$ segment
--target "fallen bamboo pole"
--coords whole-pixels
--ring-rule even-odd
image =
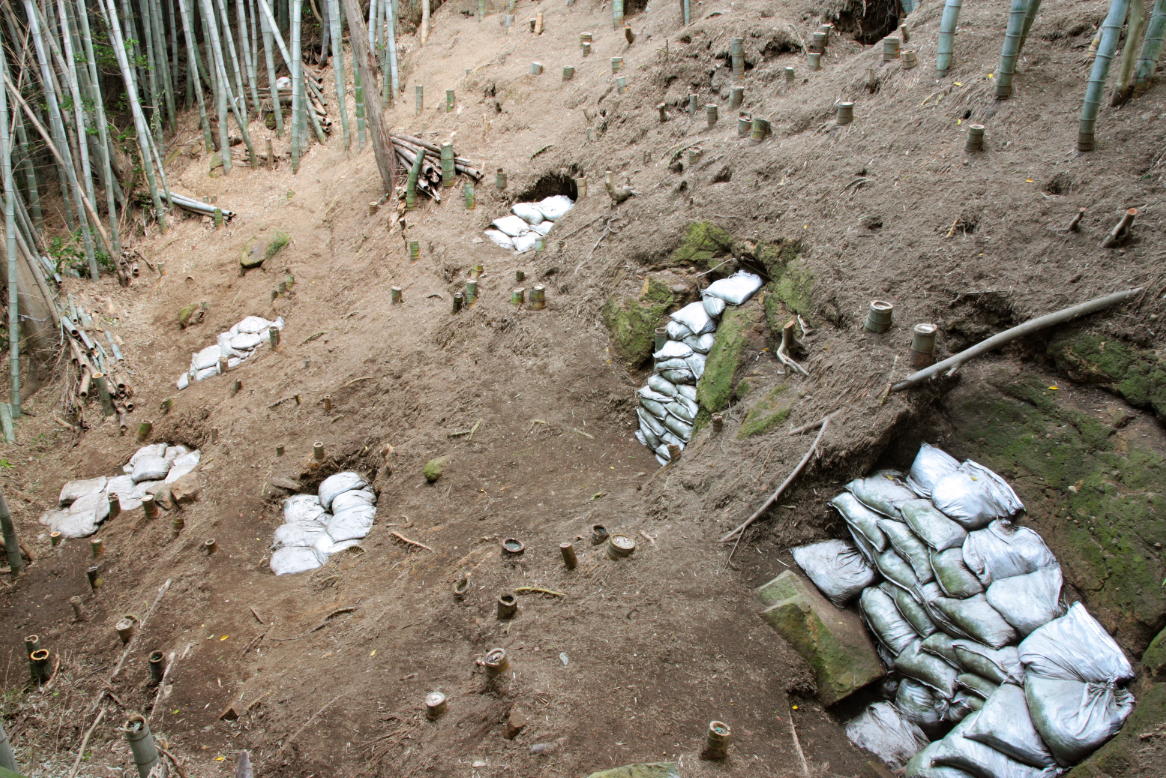
[[[915,373],[904,380],[891,386],[892,393],[908,389],[945,371],[951,373],[964,363],[1017,339],[1051,326],[1067,322],[1075,318],[1102,310],[1126,301],[1143,290],[1139,287],[1092,300],[1036,318],[998,334],[943,361]]]

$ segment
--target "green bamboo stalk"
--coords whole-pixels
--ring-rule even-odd
[[[277,79],[272,48],[273,42],[273,35],[271,27],[265,15],[259,14],[263,40],[263,45],[268,77],[269,91],[272,102],[272,109],[274,113],[277,137],[283,137],[283,115],[276,83]]]
[[[178,8],[182,21],[183,31],[188,53],[187,62],[188,70],[192,75],[195,86],[193,90],[196,96],[199,112],[205,147],[208,152],[213,151],[214,146],[202,88],[199,79],[199,63],[198,48],[194,36],[185,0],[178,0]]]
[[[361,78],[359,69],[354,69],[354,85],[355,109],[358,139],[358,149],[362,151],[366,143],[366,117],[365,92]]]
[[[240,124],[246,124],[247,116],[245,101],[246,91],[244,87],[243,72],[240,66],[236,44],[230,23],[226,4],[226,0],[217,0],[217,5],[221,15],[222,33],[221,41],[225,37],[226,47],[226,52],[230,55],[228,61],[231,67],[234,80],[234,92],[229,91],[232,110],[240,119]]]
[[[215,100],[219,139],[219,147],[224,173],[228,175],[232,168],[232,162],[229,151],[228,106],[228,99],[218,67],[211,63],[215,63],[217,55],[214,49],[214,45],[210,40],[210,30],[214,28],[215,23],[212,18],[207,19],[207,4],[203,3],[204,32],[206,36],[208,51],[208,65],[211,78],[213,95]]]
[[[351,141],[351,136],[346,105],[346,83],[343,60],[342,33],[340,23],[339,0],[327,0],[326,4],[328,15],[334,60],[333,64],[339,112],[341,121],[344,146],[346,151],[350,149]],[[363,147],[363,139],[359,146]]]
[[[1145,38],[1140,56],[1136,66],[1134,75],[1135,93],[1140,95],[1149,90],[1157,64],[1163,48],[1163,43],[1166,38],[1166,0],[1157,0],[1153,9],[1147,28]]]
[[[953,58],[954,38],[961,8],[962,0],[946,0],[941,20],[937,43],[937,76],[945,77],[951,66]]]
[[[28,194],[28,202],[31,212],[31,217],[38,231],[43,229],[43,218],[36,169],[32,156],[32,149],[22,115],[19,111],[13,110],[12,112],[15,119],[16,137],[19,147],[22,151],[20,166],[24,171],[26,187]]]
[[[255,84],[253,96],[255,101],[255,114],[262,119],[261,103],[259,99],[258,87],[259,77],[258,71],[260,67],[259,52],[260,39],[258,29],[258,13],[255,0],[249,0],[249,32],[250,56],[254,71],[254,80]]]
[[[996,75],[996,83],[995,96],[997,100],[1008,99],[1012,93],[1012,83],[1016,64],[1019,54],[1021,37],[1029,5],[1029,0],[1012,0],[1010,14],[1003,44],[1000,63]]]
[[[19,770],[6,733],[3,728],[2,721],[0,721],[0,768],[10,771],[17,778],[21,778],[18,772]],[[14,114],[19,113],[14,111]]]
[[[234,115],[250,159],[254,168],[256,158],[248,130],[248,123],[245,111],[245,95],[240,93],[237,97],[232,91],[228,76],[226,71],[217,23],[213,22],[214,12],[210,0],[203,0],[203,8],[208,20],[207,28],[210,32],[212,53],[215,65],[216,80],[220,89],[220,123],[225,126],[225,121],[221,103],[225,99]],[[220,132],[222,139],[221,151],[225,174],[230,171],[230,153],[229,142],[221,125]],[[230,34],[230,23],[224,23],[223,27]],[[219,0],[220,10],[223,10],[223,0]]]
[[[304,78],[302,66],[301,46],[302,0],[289,0],[291,7],[291,47],[298,55],[291,59],[285,50],[284,55],[289,61],[292,85],[292,128],[291,149],[293,173],[298,173],[301,152],[302,122],[303,105],[306,101],[304,90]],[[260,4],[265,4],[265,0],[260,0]]]
[[[240,45],[243,51],[243,62],[247,75],[248,85],[250,89],[254,111],[257,117],[260,113],[260,106],[258,94],[257,79],[255,64],[251,56],[251,49],[247,32],[245,0],[236,0],[236,20],[239,30]],[[241,92],[239,98],[244,99],[245,93]]]
[[[16,577],[24,571],[24,565],[14,524],[12,520],[10,511],[2,493],[0,493],[0,531],[3,535],[12,576]],[[9,265],[15,265],[14,253],[9,254]],[[15,303],[9,307],[16,308]],[[17,415],[14,408],[13,417]],[[7,136],[7,128],[3,132]],[[15,273],[14,268],[9,273]]]
[[[1102,100],[1109,69],[1128,10],[1129,0],[1112,0],[1109,11],[1100,29],[1099,42],[1083,103],[1077,146],[1079,152],[1092,151],[1095,147],[1096,122]]]
[[[149,89],[150,123],[156,138],[160,138],[161,132],[161,122],[158,117],[162,113],[164,101],[160,93],[158,78],[159,69],[156,62],[152,16],[149,0],[140,0],[139,4],[140,16],[145,44],[147,63],[147,82]]]
[[[165,40],[165,32],[161,0],[140,0],[145,4],[150,5],[152,25],[151,30],[154,36],[155,53],[159,69],[159,81],[161,85],[162,97],[166,111],[167,125],[171,132],[175,131],[177,127],[175,105],[173,94],[173,85]]]
[[[397,6],[397,0],[386,1],[386,23],[388,68],[389,78],[385,81],[391,81],[391,97],[388,104],[395,104],[396,98],[400,91],[396,38]],[[382,66],[382,72],[386,70]]]
[[[164,233],[167,229],[167,220],[161,199],[158,193],[157,183],[151,159],[149,132],[138,96],[136,81],[129,65],[126,46],[113,0],[104,0],[106,13],[104,17],[112,44],[127,91],[127,97],[133,119],[147,183],[155,209],[159,225]]]
[[[1020,50],[1022,51],[1033,23],[1039,10],[1041,4],[1041,0],[1031,0],[1028,8],[1020,41]]]
[[[1133,89],[1132,82],[1134,69],[1142,42],[1142,37],[1146,27],[1146,21],[1144,15],[1145,7],[1144,0],[1130,0],[1129,20],[1119,67],[1118,77],[1110,101],[1111,106],[1117,106],[1122,104],[1131,96]]]
[[[180,57],[180,50],[178,40],[178,20],[175,9],[175,0],[166,0],[165,9],[166,13],[167,29],[169,33],[169,40],[170,68],[171,80],[170,84],[173,89],[176,85],[177,75],[180,71],[179,63]],[[185,103],[187,108],[191,103],[189,92],[188,92]],[[192,83],[188,69],[187,83],[188,87]]]
[[[8,308],[8,332],[10,351],[10,401],[13,418],[20,417],[20,346],[18,304],[15,203],[16,197],[11,161],[12,148],[9,127],[9,115],[6,91],[0,87],[0,162],[2,166],[2,179],[4,190],[4,208],[7,268]],[[0,515],[4,521],[3,532],[11,564],[15,550],[14,574],[18,574],[21,560],[10,518],[5,515]],[[5,72],[7,55],[0,46],[0,57],[5,60]],[[7,507],[3,504],[3,513],[7,514]],[[0,494],[0,505],[4,498]]]
[[[140,57],[139,51],[141,42],[141,36],[137,29],[137,23],[130,4],[130,0],[121,0],[123,37],[128,48],[127,52],[128,58],[133,65],[137,78],[137,83],[142,84],[143,89],[148,89],[149,85],[139,61]],[[148,102],[152,101],[152,97],[142,91],[142,95]]]
[[[121,250],[118,219],[115,199],[111,156],[109,152],[109,142],[108,129],[94,51],[88,15],[87,0],[78,0],[78,19],[80,24],[81,34],[89,75],[89,84],[90,98],[94,106],[95,122],[97,126],[102,180],[106,195],[107,213],[110,224],[110,236],[115,252],[120,255]],[[117,257],[112,258],[116,263]]]

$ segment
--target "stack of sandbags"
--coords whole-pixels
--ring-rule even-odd
[[[520,253],[535,249],[539,239],[547,235],[556,221],[567,213],[575,204],[566,195],[556,195],[544,199],[537,203],[517,203],[511,208],[512,214],[495,220],[492,224],[493,229],[485,231],[485,235],[499,247],[514,250]]]
[[[937,448],[923,444],[908,475],[886,470],[853,481],[830,503],[844,518],[853,542],[834,540],[793,549],[794,558],[816,585],[840,608],[857,599],[859,610],[896,682],[893,703],[879,703],[848,724],[850,738],[897,768],[908,761],[907,778],[962,778],[966,775],[1044,778],[1080,761],[1116,733],[1133,706],[1132,695],[1118,686],[1134,676],[1120,649],[1079,603],[1064,616],[1061,569],[1037,532],[1014,523],[1025,507],[1000,476],[970,460],[961,464]],[[919,733],[939,740],[921,751],[913,746]]]
[[[691,439],[695,420],[699,409],[696,398],[696,385],[703,374],[706,358],[714,342],[717,324],[726,306],[743,304],[762,286],[762,278],[743,271],[715,282],[702,293],[702,301],[692,303],[671,314],[666,328],[668,339],[662,348],[653,354],[655,364],[646,386],[638,390],[639,429],[635,434],[640,443],[653,450],[662,466],[670,461],[667,446],[672,443],[683,449]]]
[[[191,451],[184,446],[159,443],[141,447],[122,468],[124,474],[110,478],[103,477],[69,482],[61,490],[57,507],[48,511],[40,517],[40,523],[67,537],[85,537],[93,534],[109,514],[109,494],[117,494],[121,510],[128,511],[140,507],[142,499],[146,494],[154,494],[164,486],[194,470],[199,463],[201,454],[198,450]]]
[[[330,555],[358,544],[370,531],[375,519],[377,497],[365,479],[355,472],[341,472],[322,481],[316,495],[307,494],[295,495],[286,499],[283,505],[284,523],[275,530],[270,567],[276,575],[298,573],[322,567]]]
[[[225,332],[217,336],[217,343],[194,354],[188,371],[177,379],[177,388],[182,391],[193,381],[200,381],[220,373],[220,360],[226,357],[228,370],[233,368],[251,356],[258,347],[270,339],[269,329],[282,330],[285,324],[281,316],[274,321],[269,321],[257,316],[248,316]]]

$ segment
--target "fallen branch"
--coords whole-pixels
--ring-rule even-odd
[[[803,434],[811,430],[816,429],[823,425],[827,420],[831,420],[836,416],[841,413],[843,409],[841,408],[818,420],[792,429],[786,434],[790,437]]]
[[[1036,318],[998,334],[949,358],[917,372],[891,387],[891,393],[908,389],[945,371],[953,372],[964,363],[1017,339],[1051,326],[1067,322],[1075,318],[1102,310],[1126,301],[1143,290],[1139,287],[1092,300]]]
[[[417,547],[435,553],[434,549],[424,544],[407,538],[395,531],[391,531],[390,534],[405,544]]]
[[[343,692],[326,703],[319,709],[294,733],[287,739],[272,759],[278,759],[293,741],[307,728],[316,721],[321,714],[329,707],[349,692]]]
[[[792,714],[788,716],[793,743],[797,754],[799,758],[802,770],[802,774],[804,778],[810,778],[810,771],[802,749],[800,743],[796,730],[797,729]]]
[[[242,659],[249,652],[251,648],[255,646],[265,637],[269,630],[266,630],[261,633],[246,645],[240,657]]]
[[[155,599],[143,618],[138,622],[138,626],[133,636],[123,652],[110,676],[109,680],[112,682],[120,672],[126,660],[132,651],[136,646],[138,639],[144,631],[148,620],[155,611],[170,587],[172,583],[172,579],[167,579],[159,591]]]
[[[173,764],[180,778],[187,778],[187,774],[177,758],[171,752],[161,745],[156,743],[156,746],[159,752],[169,759]]]
[[[515,589],[515,594],[523,594],[534,593],[560,597],[566,597],[565,593],[560,592],[537,587],[519,587]]]
[[[726,543],[735,536],[739,536],[768,509],[776,502],[778,498],[801,472],[813,456],[829,425],[831,416],[822,418],[820,431],[808,451],[793,471],[762,506],[742,524],[721,538],[720,543]]]
[[[353,612],[357,609],[357,606],[347,606],[336,610],[328,614],[321,623],[311,629],[308,634],[313,633],[322,629],[328,624],[330,620],[336,616]]]
[[[70,771],[67,778],[75,778],[80,766],[85,750],[94,731],[104,718],[105,714],[105,710],[101,709],[93,723],[84,735],[71,770]]]
[[[262,619],[257,611],[254,607],[250,607],[251,612],[258,622],[262,625],[265,623]]]
[[[1114,248],[1120,246],[1128,236],[1129,230],[1137,214],[1137,208],[1129,208],[1118,223],[1111,231],[1101,243],[1101,248]]]

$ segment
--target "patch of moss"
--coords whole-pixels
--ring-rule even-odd
[[[611,335],[614,349],[620,357],[637,366],[647,360],[654,351],[654,329],[661,326],[671,304],[671,295],[668,301],[645,305],[635,298],[625,297],[611,297],[602,309],[602,318]]]
[[[763,265],[771,279],[778,279],[783,275],[787,266],[796,260],[801,251],[801,242],[795,240],[787,241],[781,240],[776,243],[770,243],[762,242],[758,243],[753,253],[755,258]]]
[[[775,387],[750,410],[738,431],[738,437],[742,439],[756,435],[762,434],[779,425],[787,418],[796,399],[789,390],[786,384],[782,383]]]
[[[1137,691],[1137,703],[1118,734],[1083,762],[1068,773],[1065,778],[1099,778],[1114,776],[1154,773],[1154,765],[1146,763],[1144,742],[1140,735],[1159,729],[1166,720],[1166,684],[1159,683]],[[1151,768],[1150,772],[1143,773],[1140,768]]]
[[[649,276],[645,281],[638,300],[644,303],[663,303],[670,304],[674,301],[674,296],[668,284],[657,278]]]
[[[710,268],[718,263],[714,260],[732,254],[733,241],[726,231],[709,222],[694,222],[688,226],[683,243],[669,256],[669,264],[674,265],[691,264]]]
[[[1048,352],[1054,359],[1058,367],[1076,381],[1100,384],[1122,397],[1135,407],[1152,409],[1159,419],[1166,419],[1166,362],[1153,351],[1140,349],[1115,340],[1107,340],[1083,330],[1067,332],[1049,342]]]
[[[758,306],[743,306],[726,308],[716,332],[713,345],[707,357],[704,372],[697,385],[697,400],[700,408],[711,414],[722,410],[727,407],[732,396],[733,381],[745,352],[748,339],[748,330],[756,323],[759,313]]]
[[[432,483],[438,480],[442,475],[446,464],[448,460],[447,457],[438,457],[427,462],[423,469],[423,473],[428,482]]]
[[[733,390],[733,393],[736,399],[743,399],[753,388],[750,382],[747,378],[742,378]]]
[[[1164,629],[1153,640],[1142,656],[1142,663],[1147,672],[1153,677],[1166,678],[1166,629]]]
[[[771,293],[782,302],[792,312],[806,316],[811,312],[813,300],[814,277],[804,263],[796,259],[785,266],[785,271],[780,278],[770,284]]]
[[[1147,644],[1166,618],[1166,606],[1161,587],[1166,569],[1153,544],[1166,542],[1166,460],[1152,450],[1131,445],[1096,418],[1061,404],[1057,393],[1038,377],[1025,376],[959,395],[951,415],[956,430],[968,443],[971,456],[1001,474],[1026,496],[1028,512],[1065,569],[1067,579],[1084,592],[1087,605],[1111,628],[1123,632],[1126,641],[1137,649]]]
[[[287,246],[290,241],[290,236],[282,232],[277,232],[273,238],[267,244],[263,257],[264,261],[270,260],[278,254],[283,248]]]
[[[195,312],[199,310],[199,305],[192,303],[181,308],[178,314],[178,322],[181,328],[185,328],[190,324]]]

